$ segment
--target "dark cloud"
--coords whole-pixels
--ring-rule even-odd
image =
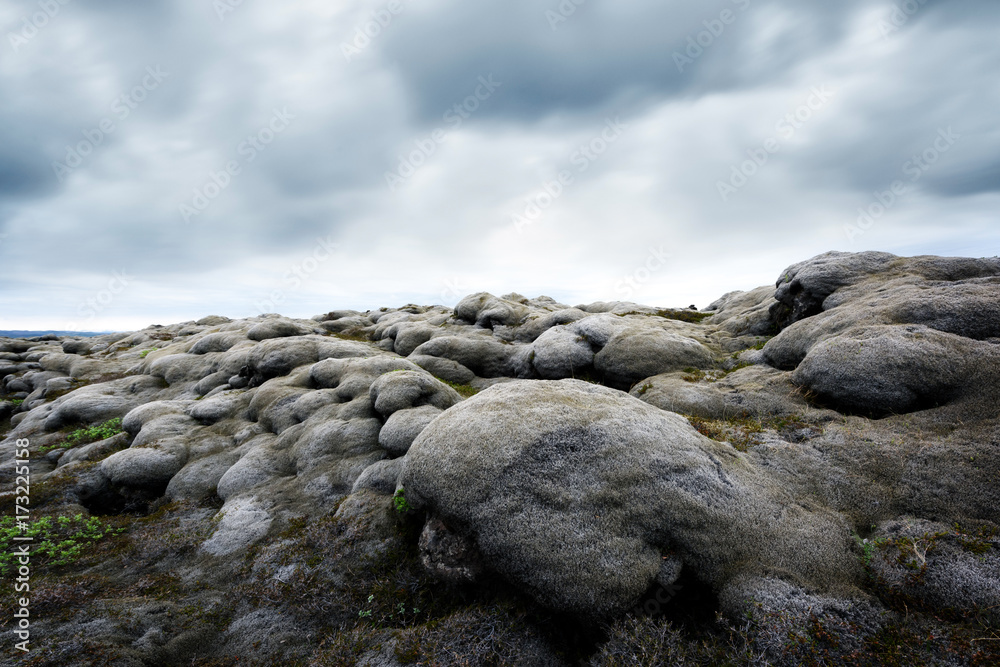
[[[824,250],[877,248],[901,252],[940,252],[970,247],[954,238],[974,238],[983,255],[1000,253],[997,231],[1000,136],[994,129],[1000,52],[995,36],[1000,7],[995,2],[738,0],[535,2],[512,0],[402,2],[400,11],[349,59],[343,49],[387,2],[240,4],[220,15],[212,2],[71,2],[16,51],[5,39],[0,64],[0,263],[11,276],[0,290],[0,320],[9,328],[69,316],[119,268],[137,273],[129,292],[101,315],[111,322],[195,317],[210,311],[247,315],[270,291],[286,289],[285,306],[303,316],[336,306],[365,307],[407,301],[454,302],[462,288],[549,293],[567,301],[615,298],[614,285],[661,243],[671,248],[676,260],[634,297],[670,306],[670,299],[707,302],[728,289],[772,282],[780,266]],[[962,137],[915,181],[913,191],[858,239],[842,233],[873,194],[906,175],[906,161],[925,152],[948,127]],[[282,277],[319,244],[337,244],[339,251],[293,294]],[[730,195],[721,198],[719,188],[775,135],[783,146]],[[790,136],[781,138],[778,124],[825,84],[837,91]],[[69,174],[52,168],[104,123],[114,125]],[[512,221],[546,196],[561,171],[573,178],[519,234]],[[5,36],[39,8],[36,2],[17,0],[0,9]],[[448,114],[490,77],[502,85],[460,117]],[[608,117],[629,128],[609,144],[600,137]],[[292,117],[279,133],[268,129],[276,111]],[[167,74],[152,90],[148,87],[150,67]],[[208,204],[185,222],[182,207],[196,204]],[[44,285],[31,281],[41,261],[46,266]]]
[[[450,0],[436,4],[433,11],[402,13],[397,30],[389,30],[378,46],[386,62],[399,69],[421,120],[436,124],[446,108],[470,94],[480,75],[491,73],[504,82],[503,93],[484,107],[480,117],[500,116],[530,122],[559,111],[577,115],[595,109],[642,105],[666,97],[702,94],[779,77],[807,57],[832,45],[842,36],[852,2],[830,8],[808,3],[727,0],[665,3],[631,0],[615,3],[585,3],[486,0],[477,4]],[[771,41],[759,48],[754,30],[780,9],[793,21]]]
[[[933,193],[948,197],[961,197],[994,192],[1000,192],[1000,162],[993,163],[974,168],[968,168],[958,173],[949,174],[932,179],[927,187]]]
[[[54,189],[52,173],[48,163],[41,159],[20,141],[16,144],[5,146],[0,153],[0,198],[15,200],[46,194]]]

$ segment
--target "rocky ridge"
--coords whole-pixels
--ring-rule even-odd
[[[1000,593],[1000,260],[829,253],[789,267],[773,286],[726,295],[702,311],[610,303],[567,306],[545,297],[471,295],[452,309],[440,306],[329,312],[304,321],[272,315],[240,320],[219,317],[92,338],[0,339],[0,497],[13,514],[17,441],[30,440],[33,512],[53,516],[95,516],[116,529],[69,563],[47,565],[36,575],[35,650],[22,664],[67,664],[65,656],[101,656],[74,664],[251,664],[471,664],[496,655],[499,664],[635,664],[641,654],[691,665],[723,655],[739,664],[866,664],[891,654],[911,664],[986,664],[997,656],[996,636]],[[120,432],[81,444],[73,433],[120,419]],[[9,629],[15,599],[8,595],[3,617]]]

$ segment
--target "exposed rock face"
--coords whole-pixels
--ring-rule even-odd
[[[482,562],[474,540],[467,535],[449,529],[440,518],[432,517],[425,523],[420,539],[421,562],[428,571],[438,579],[451,584],[473,584],[482,572]]]
[[[826,299],[839,288],[853,284],[868,276],[885,271],[897,257],[888,253],[874,252],[856,253],[831,252],[788,267],[778,281],[774,297],[778,303],[771,306],[770,311],[771,320],[781,329],[792,323],[823,312]]]
[[[42,513],[104,517],[122,529],[62,569],[40,570],[40,603],[79,611],[36,615],[38,636],[52,637],[47,656],[78,655],[80,632],[121,664],[179,664],[196,658],[428,663],[458,650],[441,648],[444,627],[472,637],[519,637],[523,664],[567,664],[567,647],[537,628],[528,604],[587,623],[613,620],[626,610],[673,603],[746,624],[746,653],[779,665],[811,660],[804,637],[823,643],[834,661],[908,631],[903,620],[942,640],[907,648],[909,660],[953,664],[997,658],[965,633],[995,622],[1000,484],[1000,260],[831,253],[788,267],[774,287],[727,294],[702,313],[607,302],[569,306],[545,297],[471,295],[452,308],[414,306],[365,312],[334,310],[306,321],[273,316],[236,320],[220,317],[91,338],[0,339],[0,501],[12,517],[17,441],[30,440],[33,502]],[[501,645],[471,638],[464,653],[472,663]],[[498,590],[517,589],[520,607],[493,611]],[[115,421],[84,439],[70,433]],[[962,660],[949,662],[944,646],[959,646]],[[596,657],[616,651],[619,634]],[[496,636],[497,615],[510,625]]]

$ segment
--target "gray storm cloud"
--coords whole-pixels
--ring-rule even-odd
[[[730,0],[672,2],[583,0],[457,2],[392,0],[335,3],[165,2],[14,1],[0,7],[0,238],[0,328],[127,328],[216,314],[254,315],[270,300],[278,311],[306,316],[333,308],[453,302],[471,291],[543,293],[570,302],[628,298],[666,306],[703,305],[726,291],[772,282],[785,265],[829,249],[980,255],[999,254],[1000,132],[997,128],[1000,8],[995,2]],[[86,305],[108,290],[117,272],[133,277],[99,309]],[[626,128],[612,142],[601,136],[610,121]],[[647,273],[650,252],[670,255]],[[820,102],[810,95],[819,87],[832,93]],[[943,151],[941,132],[957,138]]]

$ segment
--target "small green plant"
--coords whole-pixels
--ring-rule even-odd
[[[23,404],[24,400],[25,399],[10,399],[10,403],[14,404],[15,406],[19,406]]]
[[[399,602],[390,609],[393,609],[383,616],[383,620],[396,620],[405,624],[407,619],[411,619],[420,613],[419,607],[410,607],[410,611],[407,611],[407,607],[403,602]],[[363,609],[358,612],[358,618],[373,619],[373,611],[370,609]],[[367,598],[366,606],[372,607],[378,605],[375,594],[370,594]]]
[[[146,356],[152,352],[156,351],[156,348],[150,348],[152,349],[147,349],[140,352],[139,356],[144,359]]]
[[[0,575],[6,576],[18,567],[16,545],[31,544],[30,553],[33,564],[39,562],[55,567],[73,563],[83,552],[86,547],[105,537],[122,532],[124,528],[114,528],[104,523],[97,517],[84,518],[82,513],[72,516],[43,517],[35,521],[20,523],[13,517],[0,518]],[[31,541],[15,541],[14,537],[30,537]]]
[[[93,442],[106,439],[123,432],[121,418],[114,418],[99,425],[77,430],[70,434],[66,439],[74,445],[89,442]]]
[[[883,537],[871,539],[863,539],[855,532],[853,536],[856,543],[862,552],[860,558],[863,565],[868,566],[870,565],[877,551],[885,546],[890,541]]]
[[[396,511],[400,513],[404,513],[409,512],[412,508],[407,501],[405,497],[405,491],[403,487],[400,487],[395,493],[393,497],[393,504]]]
[[[358,614],[359,618],[371,618],[372,614],[372,610],[359,610]],[[367,599],[368,604],[371,604],[374,600],[374,595],[369,595]]]
[[[80,445],[107,439],[123,432],[121,418],[114,418],[99,425],[89,427],[76,430],[69,434],[64,442],[55,444],[50,446],[43,446],[38,450],[43,453],[58,448],[68,449]]]

